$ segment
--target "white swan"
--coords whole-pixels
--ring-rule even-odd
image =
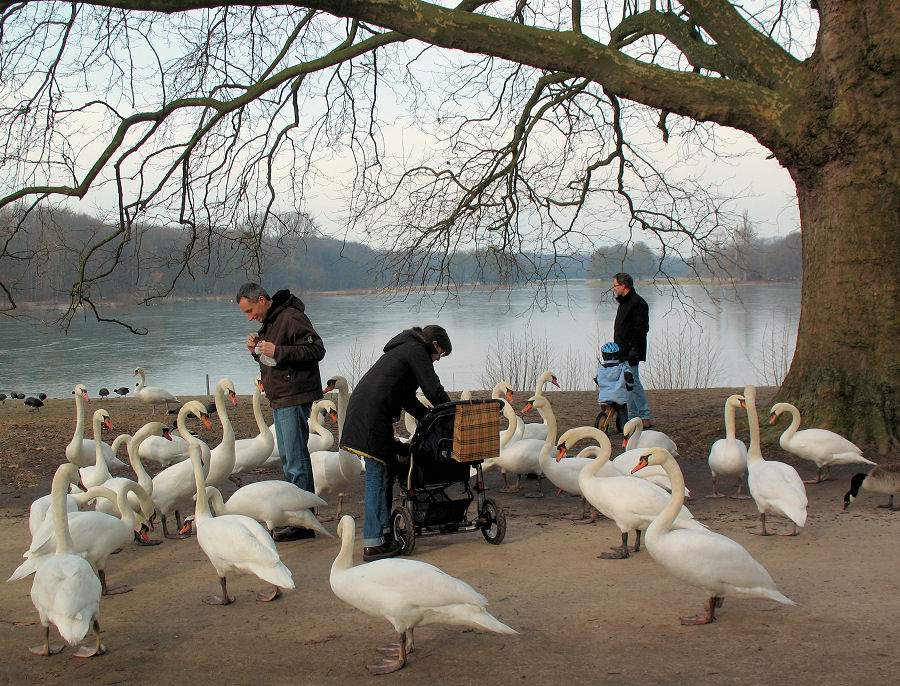
[[[447,574],[435,566],[416,560],[396,558],[378,560],[357,566],[353,566],[353,550],[355,539],[355,522],[350,516],[343,516],[336,531],[341,539],[341,548],[331,567],[330,586],[338,598],[369,615],[383,617],[389,621],[399,635],[399,643],[381,650],[388,658],[367,667],[374,674],[384,674],[396,671],[405,666],[408,654],[414,651],[414,629],[418,626],[437,623],[466,626],[511,635],[519,633],[490,615],[486,609],[487,599],[466,583]]]
[[[713,498],[720,498],[725,496],[717,491],[717,480],[719,476],[734,476],[738,478],[738,489],[734,497],[741,499],[750,497],[742,495],[743,480],[747,477],[747,448],[744,442],[736,438],[735,418],[737,408],[741,407],[741,397],[735,394],[728,397],[725,403],[724,412],[726,437],[715,441],[711,447],[708,458],[708,463],[712,477],[713,493],[706,497]]]
[[[643,419],[636,417],[627,421],[623,427],[623,447],[631,449],[647,448],[652,447],[662,447],[669,451],[673,456],[678,457],[677,447],[674,441],[663,432],[650,429],[643,429]]]
[[[216,413],[222,427],[222,440],[216,447],[211,449],[210,461],[206,475],[207,484],[218,485],[225,481],[231,474],[234,467],[236,456],[235,449],[236,439],[228,408],[229,402],[233,406],[237,406],[237,397],[233,382],[226,377],[217,382],[214,393],[214,398]]]
[[[88,488],[101,485],[111,477],[102,449],[102,427],[106,426],[110,431],[114,429],[109,413],[104,409],[98,409],[93,414],[93,431],[95,451],[95,464],[87,467],[80,467],[79,472],[80,482],[83,487]]]
[[[624,475],[604,477],[597,476],[601,468],[608,462],[611,451],[611,445],[604,431],[595,435],[600,447],[600,454],[579,473],[579,484],[582,494],[592,506],[615,523],[621,532],[621,546],[611,548],[613,552],[604,552],[599,556],[603,559],[623,559],[629,557],[630,552],[639,552],[641,533],[665,507],[669,499],[669,493],[662,488],[646,480]],[[705,529],[686,508],[681,507],[675,522],[680,528]],[[628,533],[635,529],[635,547],[630,550],[628,544]],[[568,448],[569,439],[560,443],[561,448]]]
[[[212,515],[206,496],[206,485],[201,457],[202,451],[200,445],[192,443],[189,458],[193,471],[197,497],[194,523],[196,527],[198,542],[218,574],[222,592],[222,596],[212,595],[202,599],[205,604],[226,605],[235,601],[227,592],[227,575],[232,572],[242,571],[251,573],[274,586],[271,592],[257,594],[257,601],[269,601],[281,596],[280,588],[295,588],[290,570],[283,564],[271,537],[259,522],[248,516],[236,514]]]
[[[51,646],[49,639],[50,624],[55,625],[64,639],[73,646],[82,640],[90,629],[97,639],[94,648],[83,647],[74,654],[80,657],[87,657],[105,652],[99,636],[99,604],[102,591],[102,585],[88,562],[73,552],[73,546],[68,527],[66,508],[66,493],[69,483],[77,483],[77,466],[66,462],[56,470],[51,488],[52,504],[51,509],[57,544],[56,553],[48,558],[36,571],[31,590],[32,601],[39,614],[44,630],[44,644],[30,648],[32,653],[40,655],[56,654],[62,650],[62,645]]]
[[[860,489],[889,496],[888,504],[876,506],[880,508],[898,511],[900,507],[894,507],[893,500],[895,494],[900,493],[900,464],[886,464],[878,466],[867,474],[863,473],[857,473],[851,479],[850,490],[845,494],[843,509],[847,509],[850,503],[858,497]]]
[[[192,465],[188,459],[168,467],[153,477],[151,494],[161,518],[164,538],[182,538],[187,535],[178,533],[182,526],[181,511],[184,507],[191,508],[195,490],[192,477]],[[187,415],[192,414],[201,420],[206,428],[212,428],[204,404],[195,400],[187,402],[180,410],[176,422],[181,435],[190,445],[199,447],[205,463],[209,467],[209,449],[207,445],[192,435],[186,425]],[[167,514],[174,511],[176,520],[176,532],[170,535],[167,525]]]
[[[292,483],[280,480],[266,480],[249,484],[238,489],[225,502],[220,491],[211,485],[206,488],[207,497],[211,503],[216,515],[225,514],[239,514],[251,517],[264,525],[270,534],[276,527],[293,526],[315,530],[329,537],[334,537],[322,525],[310,509],[322,506],[327,503],[321,498],[298,487]]]
[[[312,464],[314,485],[316,495],[331,494],[338,494],[337,510],[334,516],[321,519],[327,521],[339,518],[343,511],[342,506],[345,493],[352,485],[358,481],[362,471],[362,462],[358,456],[343,449],[335,451],[318,451],[311,453],[310,458]],[[338,427],[338,446],[342,435],[344,416],[338,413],[336,419]],[[329,400],[322,400],[325,408],[334,408],[334,404]]]
[[[39,528],[50,514],[52,498],[52,494],[48,494],[35,499],[31,504],[29,510],[29,531],[32,538]],[[69,494],[66,498],[66,504],[67,512],[73,512],[79,510],[79,502],[74,495]]]
[[[138,521],[133,510],[127,505],[127,494],[124,490],[118,494],[103,486],[94,486],[85,491],[84,497],[109,499],[117,504],[117,509],[123,514],[119,517],[96,511],[76,511],[68,514],[68,525],[73,552],[85,558],[97,572],[101,583],[103,596],[132,591],[126,586],[107,588],[105,571],[107,561],[111,554],[137,535],[137,531],[145,534],[147,524],[145,520]],[[27,558],[13,573],[7,581],[12,581],[32,574],[53,554],[57,547],[54,522],[48,519],[36,533],[29,549],[23,556]],[[131,488],[139,488],[132,481]]]
[[[517,492],[520,488],[522,474],[535,474],[539,475],[537,491],[531,493],[526,497],[543,497],[542,482],[543,473],[540,458],[542,451],[548,446],[548,450],[552,451],[556,437],[550,435],[549,430],[543,439],[528,438],[522,437],[508,443],[501,448],[499,456],[494,460],[494,465],[500,468],[503,482],[500,492]],[[522,415],[534,407],[534,403],[539,396],[532,396],[522,408]],[[506,473],[514,473],[517,477],[515,486],[509,488]],[[547,403],[539,411],[543,419],[550,403],[545,398],[541,399]],[[547,427],[546,419],[540,423]],[[552,408],[549,413],[552,417]]]
[[[566,515],[566,519],[572,519],[575,524],[593,523],[597,517],[597,512],[592,506],[588,515],[588,504],[581,491],[579,480],[580,472],[602,453],[599,434],[604,432],[594,427],[582,426],[567,430],[557,440],[557,456],[549,461],[556,464],[544,465],[544,456],[542,452],[542,466],[547,477],[562,490],[582,498],[582,512],[580,516]],[[599,445],[590,445],[584,448],[574,457],[566,457],[566,446],[576,444],[583,439],[594,439]],[[621,472],[610,462],[606,460],[594,476],[598,477],[622,476]]]
[[[743,402],[747,412],[750,435],[750,445],[748,449],[748,487],[760,513],[760,532],[754,532],[764,536],[769,535],[766,529],[766,515],[770,513],[781,515],[790,519],[794,525],[793,530],[789,535],[797,535],[798,527],[802,527],[806,524],[808,500],[803,482],[795,468],[781,462],[763,460],[760,444],[760,432],[755,400],[756,396],[755,386],[745,386]]]
[[[631,475],[634,468],[646,448],[639,448],[625,451],[611,460],[611,464],[624,475]],[[670,481],[664,470],[660,467],[656,466],[652,466],[640,471],[645,472],[645,474],[639,473],[632,475],[640,478],[642,478],[668,491],[671,491],[672,486]],[[690,497],[690,492],[686,487],[684,492],[686,497]]]
[[[237,475],[257,468],[263,465],[271,455],[274,448],[274,436],[266,424],[261,405],[261,396],[263,389],[261,378],[258,374],[254,381],[254,391],[252,401],[253,412],[259,433],[256,437],[236,440],[235,445],[235,464],[232,471],[231,480],[239,486],[243,485]]]
[[[337,422],[338,418],[336,406],[332,401],[325,399],[321,399],[312,404],[309,421],[310,432],[307,444],[310,453],[318,451],[328,451],[334,444],[334,436],[332,432],[321,424],[320,419],[323,416],[329,416],[333,421]]]
[[[852,464],[876,464],[862,456],[862,449],[844,437],[829,430],[818,428],[811,428],[797,431],[802,419],[798,408],[789,403],[777,403],[771,408],[770,424],[774,424],[782,413],[786,411],[790,412],[792,420],[789,426],[782,434],[778,444],[786,451],[800,458],[812,461],[817,466],[817,475],[815,479],[807,480],[803,483],[817,483],[829,479],[831,465]]]
[[[77,384],[72,392],[75,397],[76,415],[76,427],[72,438],[65,450],[66,459],[80,467],[94,466],[96,453],[93,439],[84,439],[85,417],[84,401],[90,401],[86,387],[82,384]],[[124,463],[116,457],[112,447],[106,443],[102,443],[103,456],[109,467],[125,467]]]
[[[523,438],[530,439],[537,439],[543,441],[548,436],[548,430],[546,422],[536,423],[527,423],[522,420],[523,424]],[[556,375],[549,371],[546,371],[541,374],[536,383],[534,397],[543,397],[545,390],[546,383],[551,383],[558,388],[560,387]]]
[[[178,435],[171,435],[167,438],[161,435],[149,435],[139,443],[139,457],[143,460],[149,460],[159,464],[162,469],[187,459],[189,443]]]
[[[654,520],[646,531],[645,544],[651,556],[677,578],[705,591],[709,598],[706,616],[682,617],[681,623],[687,625],[707,624],[716,620],[715,609],[721,606],[726,596],[750,598],[765,598],[789,605],[796,604],[778,591],[769,573],[738,543],[720,534],[706,530],[672,530],[672,524],[683,503],[683,475],[673,456],[665,449],[651,448],[635,469],[639,470],[646,465],[660,465],[665,469],[673,485],[673,492],[666,507]]]
[[[135,368],[133,376],[140,376],[140,382],[136,387],[134,393],[135,397],[148,404],[156,411],[156,404],[164,404],[167,412],[169,408],[169,404],[180,402],[177,397],[164,389],[152,386],[146,386],[146,376],[142,367]]]

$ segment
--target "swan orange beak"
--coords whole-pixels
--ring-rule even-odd
[[[506,397],[509,403],[512,404],[514,400],[514,396],[512,391],[508,388],[506,392]]]
[[[185,522],[183,526],[179,531],[180,536],[181,535],[190,534],[192,531],[192,526],[190,522]]]
[[[528,402],[524,405],[521,414],[524,414],[532,409],[534,405],[530,400],[529,402]]]
[[[209,415],[205,413],[204,412],[201,416],[201,420],[205,427],[208,428],[212,428],[212,426],[210,420]]]
[[[551,383],[558,388],[562,388],[561,387],[556,377],[554,375],[551,379]]]
[[[336,411],[330,411],[329,414],[330,417],[333,422],[337,423],[338,419],[338,417]]]
[[[776,413],[772,412],[771,414],[770,412],[770,425],[776,423],[777,419],[777,417]]]
[[[323,394],[326,394],[334,390],[336,386],[336,384],[335,380],[331,379],[327,382],[327,384],[323,390]]]
[[[147,525],[143,524],[142,523],[141,528],[139,534],[142,539],[146,542],[149,542],[149,537],[147,533],[148,529]]]
[[[104,418],[104,425],[108,430],[112,431],[114,428],[113,423],[112,425],[111,419],[107,418]]]
[[[229,395],[233,406],[236,406],[238,403],[236,394],[233,390],[229,390]]]
[[[261,380],[259,379],[256,380],[256,385],[257,385],[260,391],[264,391],[264,388]]]
[[[169,429],[168,428],[164,428],[162,432],[162,437],[166,439],[167,440],[171,441],[173,440]]]
[[[633,474],[643,468],[648,466],[648,461],[647,456],[642,455],[639,459],[637,464],[631,472]]]
[[[556,459],[557,462],[561,461],[566,455],[566,444],[559,444],[557,447],[558,453]]]

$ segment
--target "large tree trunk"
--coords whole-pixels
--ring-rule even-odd
[[[900,446],[900,178],[896,154],[900,143],[900,90],[897,86],[898,56],[895,33],[897,9],[878,2],[881,22],[866,14],[873,9],[869,3],[830,3],[830,12],[823,19],[817,51],[810,62],[817,65],[817,97],[809,97],[810,111],[821,105],[820,127],[793,151],[795,158],[787,164],[796,184],[802,224],[803,254],[803,282],[797,346],[791,368],[777,397],[796,403],[803,414],[805,426],[829,427],[853,440],[875,443],[880,453]]]

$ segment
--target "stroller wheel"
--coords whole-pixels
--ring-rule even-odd
[[[501,543],[505,536],[506,530],[506,519],[504,511],[500,508],[495,500],[491,498],[485,498],[483,507],[479,514],[479,519],[483,522],[481,527],[482,533],[486,541],[492,544],[497,545]]]
[[[395,540],[401,544],[400,555],[409,555],[413,551],[415,544],[415,531],[413,518],[408,508],[403,505],[393,510],[391,517],[391,530]]]

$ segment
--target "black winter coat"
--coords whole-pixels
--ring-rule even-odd
[[[614,331],[614,341],[619,347],[619,359],[624,362],[646,361],[647,335],[649,331],[649,308],[647,302],[632,289],[626,295],[617,297],[619,304],[615,318]]]
[[[349,401],[340,446],[360,455],[371,457],[387,464],[393,464],[394,448],[394,436],[393,423],[400,419],[401,410],[406,410],[419,421],[429,410],[416,397],[416,390],[421,388],[426,398],[434,405],[451,401],[434,370],[432,356],[436,351],[431,343],[426,341],[415,331],[408,329],[391,339],[384,347],[384,353],[366,373],[355,387]]]
[[[261,375],[264,388],[271,407],[275,409],[313,402],[323,397],[321,380],[318,363],[325,355],[324,345],[305,312],[304,302],[286,290],[280,290],[273,295],[271,305],[258,333],[261,339],[275,344],[276,367],[261,365]],[[253,354],[255,360],[258,356]]]

